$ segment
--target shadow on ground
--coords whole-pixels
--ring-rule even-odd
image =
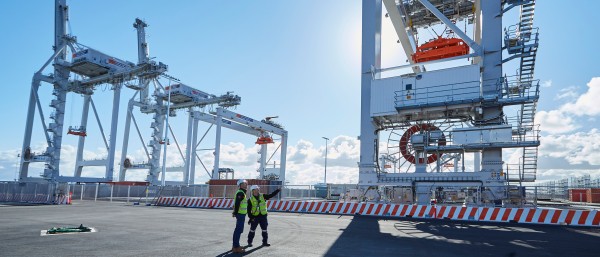
[[[562,226],[550,226],[489,223],[471,223],[436,220],[416,220],[412,219],[394,220],[387,220],[374,217],[355,216],[348,226],[327,252],[325,256],[497,256],[597,256],[600,251],[600,229],[594,228],[574,228]]]

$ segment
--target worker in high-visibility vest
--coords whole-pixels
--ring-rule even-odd
[[[232,217],[236,218],[236,226],[233,235],[233,242],[232,253],[243,253],[245,250],[241,247],[239,242],[241,235],[243,232],[244,225],[246,214],[248,213],[246,192],[247,186],[247,180],[241,179],[236,182],[239,188],[236,193],[234,197],[235,201],[234,206]]]
[[[251,193],[248,203],[248,215],[250,219],[248,223],[251,227],[248,236],[248,247],[251,247],[255,235],[255,231],[258,225],[260,225],[262,232],[262,246],[271,246],[268,242],[268,233],[267,228],[268,224],[267,219],[267,206],[266,201],[278,194],[281,190],[279,188],[267,195],[260,193],[260,189],[258,185],[253,185],[250,187]]]

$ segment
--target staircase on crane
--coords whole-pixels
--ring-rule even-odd
[[[520,58],[520,64],[518,70],[518,84],[516,88],[524,90],[529,90],[534,84],[534,70],[539,40],[538,35],[538,29],[533,27],[533,23],[535,11],[535,0],[521,2],[520,19],[519,23],[510,27],[506,30],[505,43],[508,52],[513,55],[506,61],[516,58]],[[537,97],[522,104],[519,113],[518,126],[517,133],[521,141],[533,140],[538,141],[538,133],[535,127],[534,121],[537,104]],[[518,178],[511,178],[509,182],[531,182],[535,181],[537,168],[538,150],[537,146],[523,147],[521,159],[519,166],[519,174]]]

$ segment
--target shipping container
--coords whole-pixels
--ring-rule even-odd
[[[235,194],[238,189],[237,183],[238,179],[224,179],[222,180],[210,180],[208,184],[209,184],[209,196],[219,198],[234,198]],[[277,187],[281,185],[281,181],[274,181],[280,184],[272,184],[273,182],[269,180],[247,179],[248,183],[248,188],[253,185],[258,185],[260,188],[260,192],[266,194],[274,191]]]
[[[587,202],[587,190],[585,189],[569,189],[569,201],[574,202]]]
[[[600,188],[590,188],[592,189],[587,189],[587,202],[590,203],[600,203]]]

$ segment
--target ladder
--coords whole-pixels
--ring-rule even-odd
[[[538,33],[537,29],[533,27],[533,22],[535,10],[535,0],[522,4],[521,8],[520,21],[518,25],[520,34],[523,41],[523,47],[520,54],[519,81],[522,87],[527,88],[531,87],[533,82],[534,71],[538,45]],[[535,182],[536,176],[538,153],[538,146],[535,147],[524,147],[522,153],[520,172],[520,180],[523,182]],[[521,105],[519,126],[524,133],[520,135],[522,140],[527,140],[526,137],[534,138],[536,132],[534,128],[534,120],[537,104],[537,100],[525,103]]]
[[[533,28],[533,22],[535,11],[535,1],[530,1],[521,6],[520,22],[518,24],[519,35],[523,43],[521,50],[520,70],[519,74],[520,80],[523,83],[531,82],[533,80],[533,76],[539,38],[537,28]]]
[[[509,1],[513,6],[520,5],[520,19],[518,23],[505,29],[505,46],[508,52],[512,56],[502,61],[505,62],[518,58],[520,59],[516,82],[506,83],[507,95],[510,97],[526,96],[526,92],[536,85],[534,85],[534,72],[539,40],[538,28],[534,28],[533,24],[535,13],[535,0],[520,0],[518,1]],[[537,97],[533,99],[522,104],[517,118],[518,126],[516,133],[520,141],[538,141],[534,121],[537,104]],[[518,178],[509,178],[509,182],[533,182],[536,178],[536,174],[538,154],[538,146],[523,147],[519,165],[519,174]],[[538,93],[536,88],[535,95]]]

